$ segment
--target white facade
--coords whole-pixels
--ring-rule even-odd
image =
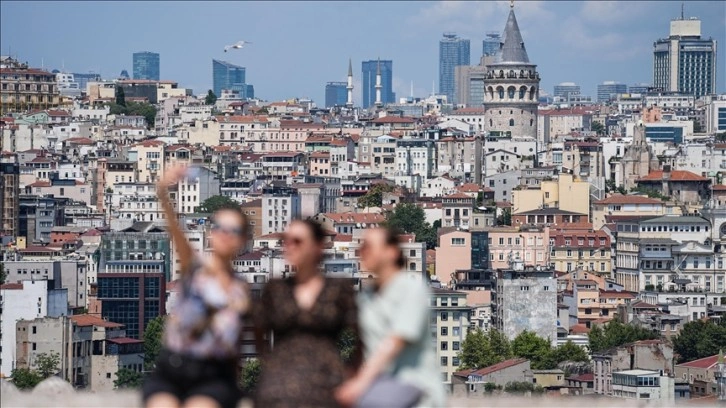
[[[675,397],[675,379],[671,377],[661,375],[660,372],[636,369],[612,373],[612,396],[616,398],[639,400],[649,400],[672,401]]]
[[[298,216],[300,211],[300,199],[298,195],[290,195],[286,196],[266,194],[262,196],[262,235],[265,235],[278,232],[283,232],[292,220]]]
[[[48,308],[48,301],[47,280],[39,280],[37,281],[23,281],[18,284],[5,284],[0,287],[0,329],[2,336],[0,343],[1,348],[0,357],[0,376],[9,377],[15,365],[16,357],[16,324],[18,320],[30,320],[46,316]]]

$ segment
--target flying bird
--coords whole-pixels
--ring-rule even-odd
[[[238,42],[232,45],[228,45],[224,47],[224,52],[226,52],[231,49],[240,49],[244,47],[244,46],[248,44],[252,44],[251,42],[242,40],[243,41],[238,41]]]

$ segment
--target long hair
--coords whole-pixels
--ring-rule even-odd
[[[397,268],[404,268],[406,263],[406,259],[403,253],[400,243],[399,232],[389,227],[382,227],[383,232],[384,230],[385,244],[387,246],[391,246],[395,247],[398,251],[398,256],[395,261]]]

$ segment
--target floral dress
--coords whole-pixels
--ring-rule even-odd
[[[295,283],[291,277],[285,280],[273,280],[266,285],[259,303],[255,308],[254,319],[256,328],[272,332],[273,345],[270,353],[262,357],[262,370],[255,395],[255,406],[268,408],[279,407],[338,407],[334,397],[334,389],[344,381],[345,367],[336,343],[345,328],[357,329],[357,311],[354,291],[351,282],[341,279],[327,278],[315,302],[309,310],[301,309],[296,302],[293,291]]]

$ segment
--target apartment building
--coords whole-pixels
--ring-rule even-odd
[[[513,262],[518,260],[525,263],[523,264],[544,267],[550,264],[549,254],[550,256],[550,229],[547,227],[531,227],[529,226],[521,228],[515,227],[502,226],[488,228],[488,239],[490,267],[493,269],[505,269],[510,268]]]
[[[669,215],[681,215],[681,208],[672,203],[647,197],[648,196],[630,194],[626,195],[618,194],[614,194],[606,198],[592,202],[592,217],[593,229],[598,230],[610,220],[619,218],[630,217],[656,216]]]
[[[0,235],[14,237],[18,235],[18,218],[20,187],[20,168],[17,159],[17,155],[12,153],[0,152]]]
[[[431,304],[432,311],[431,318],[431,330],[442,380],[446,384],[451,384],[453,373],[457,371],[461,363],[459,357],[461,350],[461,345],[465,339],[470,326],[469,317],[471,308],[466,304],[466,293],[442,289],[432,289]]]
[[[569,272],[576,270],[581,270],[609,277],[612,271],[611,252],[611,244],[609,235],[602,231],[559,230],[550,235],[550,260],[556,271]]]
[[[442,197],[442,227],[455,227],[465,229],[469,229],[473,224],[472,220],[474,213],[474,206],[476,199],[464,193],[455,193]]]
[[[533,331],[539,336],[549,340],[554,347],[557,343],[557,282],[554,276],[554,270],[530,266],[524,267],[521,262],[513,262],[513,268],[497,270],[496,279],[496,295],[493,300],[493,320],[494,326],[511,340],[524,330]]]
[[[0,330],[3,334],[0,338],[0,375],[5,378],[9,377],[13,369],[18,367],[16,349],[17,333],[16,324],[17,320],[28,320],[48,316],[55,317],[68,314],[67,299],[67,290],[49,290],[49,280],[33,280],[18,282],[7,279],[10,283],[0,284]]]
[[[128,156],[129,161],[137,163],[136,167],[137,171],[137,177],[139,181],[147,183],[154,183],[162,177],[165,168],[164,155],[164,149],[165,143],[158,140],[147,140],[133,145],[129,147]]]
[[[17,112],[46,109],[58,106],[60,102],[60,92],[53,73],[37,68],[33,68],[16,60],[10,59],[3,61],[3,66],[0,70],[0,116],[10,112]]]
[[[283,232],[292,220],[299,217],[301,209],[301,200],[297,190],[289,187],[271,187],[264,189],[261,197],[262,203],[262,220],[261,231],[262,235],[266,235],[278,232]]]
[[[594,394],[613,396],[615,388],[615,375],[619,372],[631,370],[648,370],[669,375],[673,373],[673,349],[668,341],[658,340],[641,340],[592,355],[594,376]],[[619,391],[623,389],[618,386]]]
[[[583,181],[569,174],[560,174],[556,180],[548,181],[543,181],[538,188],[534,188],[530,187],[512,191],[512,202],[513,206],[512,211],[513,215],[542,208],[557,208],[561,210],[581,214],[589,214],[590,208],[590,185],[587,181]]]

